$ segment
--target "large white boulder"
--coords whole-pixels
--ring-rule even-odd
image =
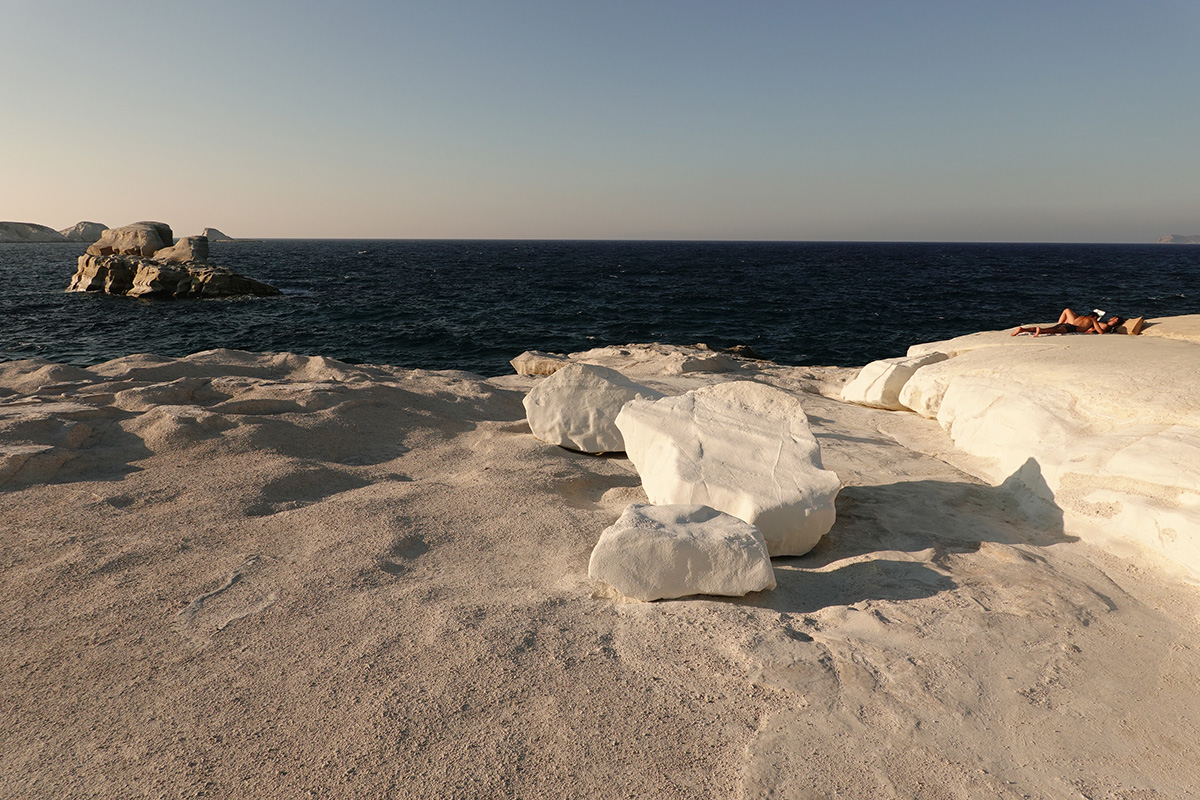
[[[533,387],[523,401],[532,434],[543,441],[588,453],[619,452],[625,449],[623,438],[615,423],[617,415],[626,403],[637,398],[657,399],[663,397],[660,392],[633,382],[614,369],[594,365],[568,364]]]
[[[617,522],[602,532],[589,561],[589,577],[611,585],[627,597],[645,601],[700,594],[736,596],[775,588],[776,583],[765,542],[757,527],[703,505],[657,505],[633,504],[627,507]]]
[[[906,407],[900,401],[901,390],[919,368],[948,359],[947,355],[939,352],[931,352],[921,356],[886,359],[872,362],[863,367],[855,378],[842,389],[842,397],[844,401],[866,406],[900,411]]]
[[[788,392],[754,381],[735,381],[704,387],[679,396],[654,401],[636,400],[626,405],[616,419],[628,454],[637,469],[650,502],[657,504],[699,504],[711,506],[759,527],[772,557],[807,553],[831,527],[835,519],[834,501],[842,483],[835,473],[822,469],[820,448],[798,399]]]
[[[157,251],[170,246],[174,243],[173,233],[169,225],[160,222],[145,221],[103,231],[99,239],[87,248],[86,253],[95,256],[118,255],[130,255],[150,257]]]

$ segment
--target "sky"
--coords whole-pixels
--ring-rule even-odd
[[[115,226],[146,219],[165,221],[181,236],[212,226],[237,237],[1143,242],[1169,234],[1200,234],[1200,4],[1193,0],[882,1],[824,0],[655,1],[442,0],[438,2],[207,0],[0,0],[0,218],[65,228],[84,219]]]

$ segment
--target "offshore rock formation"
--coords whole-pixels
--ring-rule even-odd
[[[54,242],[61,242],[65,240],[62,234],[46,226],[30,223],[5,221],[0,223],[0,243]]]
[[[109,227],[101,223],[82,221],[70,228],[58,231],[66,240],[73,242],[81,242],[91,244],[97,242]]]
[[[1200,234],[1196,235],[1168,235],[1160,238],[1156,243],[1173,244],[1200,244]]]
[[[227,235],[215,228],[207,227],[204,230],[202,235],[207,238],[209,242],[232,242],[237,240]]]
[[[240,275],[226,268],[208,264],[208,239],[202,236],[185,237],[176,243],[169,225],[158,222],[140,222],[119,228],[106,230],[78,261],[78,267],[67,291],[93,291],[147,298],[219,297],[243,295],[277,295],[279,290],[269,285]]]

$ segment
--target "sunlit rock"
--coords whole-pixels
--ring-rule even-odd
[[[633,504],[627,507],[616,523],[602,532],[590,558],[588,573],[590,578],[609,584],[627,597],[645,601],[701,594],[736,596],[775,588],[776,583],[766,545],[758,529],[744,521],[702,505],[659,505]]]
[[[538,439],[575,450],[592,453],[618,452],[626,448],[615,421],[623,406],[633,399],[663,397],[658,391],[633,382],[615,370],[593,365],[569,364],[533,387],[523,400],[531,430]]]
[[[697,389],[682,395],[653,401],[635,400],[626,405],[616,419],[628,454],[637,469],[650,502],[657,504],[702,504],[724,511],[758,527],[772,556],[806,554],[831,527],[835,518],[834,500],[842,485],[836,474],[822,468],[820,448],[798,399],[788,392],[753,381],[734,381]]]

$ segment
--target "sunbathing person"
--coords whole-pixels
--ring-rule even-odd
[[[1054,325],[1044,327],[1040,326],[1018,327],[1009,335],[1014,336],[1025,333],[1032,333],[1035,337],[1045,334],[1088,333],[1102,334],[1112,332],[1125,321],[1121,318],[1114,315],[1104,322],[1099,319],[1104,313],[1098,310],[1082,315],[1078,314],[1069,308],[1065,308],[1061,313],[1058,322]]]

